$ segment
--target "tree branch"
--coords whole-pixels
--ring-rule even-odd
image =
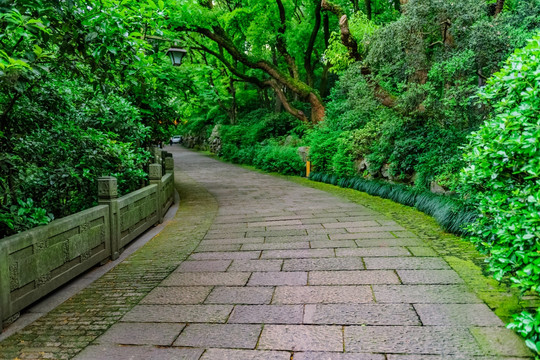
[[[218,53],[214,51],[199,43],[197,43],[198,47],[194,47],[193,49],[203,51],[215,57],[223,63],[231,73],[243,80],[247,82],[251,83],[261,88],[269,86],[262,81],[255,77],[250,76],[246,75],[241,72],[235,67],[224,57],[222,53]]]
[[[361,61],[361,57],[358,51],[358,45],[352,36],[349,29],[348,19],[347,16],[341,7],[326,0],[322,0],[321,4],[322,10],[331,12],[339,18],[339,24],[342,44],[348,49],[349,56],[357,61]]]
[[[275,0],[278,7],[280,19],[280,26],[278,29],[278,33],[277,37],[276,46],[278,50],[284,58],[287,64],[292,77],[298,80],[298,70],[296,65],[295,60],[286,49],[285,35],[286,27],[286,17],[285,10],[283,4],[281,0]]]
[[[320,29],[321,23],[321,8],[322,6],[320,0],[314,0],[315,4],[315,22],[313,27],[305,54],[304,61],[304,67],[306,71],[307,77],[307,84],[312,87],[314,82],[313,76],[314,78],[313,70],[314,72],[314,67],[311,63],[311,59],[317,35]]]
[[[302,111],[295,108],[290,104],[288,100],[280,86],[275,80],[271,80],[264,82],[269,86],[275,91],[276,95],[282,103],[285,110],[300,120],[307,123],[309,121],[306,115]]]

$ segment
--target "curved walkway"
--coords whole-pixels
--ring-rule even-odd
[[[182,203],[175,219],[163,232],[116,268],[106,277],[24,331],[0,344],[0,353],[27,358],[69,358],[78,353],[76,359],[324,360],[356,360],[531,359],[531,355],[522,342],[479,298],[470,291],[455,271],[425,242],[395,222],[374,211],[320,191],[227,164],[175,147],[173,151],[178,177],[183,183]],[[107,302],[100,308],[101,297],[109,299],[119,309],[112,311]],[[63,336],[54,338],[51,326],[65,332]],[[94,332],[87,332],[92,325],[97,326]]]

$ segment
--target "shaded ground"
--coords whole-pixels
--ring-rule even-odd
[[[158,236],[101,279],[45,317],[0,344],[0,354],[7,358],[70,358],[77,354],[76,359],[298,359],[353,360],[523,359],[531,356],[521,339],[508,330],[485,302],[484,293],[505,294],[477,273],[472,262],[450,256],[449,247],[439,246],[433,235],[419,237],[416,224],[399,223],[371,207],[363,206],[318,190],[227,164],[175,147],[174,153],[182,201],[174,221]],[[471,284],[487,290],[478,295],[470,289]],[[455,272],[471,266],[473,270]]]

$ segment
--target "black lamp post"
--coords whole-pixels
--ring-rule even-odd
[[[187,52],[187,50],[179,48],[172,48],[168,49],[167,53],[169,56],[173,65],[175,66],[179,66],[181,65],[182,59]]]

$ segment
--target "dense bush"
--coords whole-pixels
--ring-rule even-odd
[[[10,173],[10,187],[7,186],[7,178],[2,183],[4,192],[0,209],[0,234],[5,235],[47,223],[51,219],[65,216],[97,204],[97,178],[101,176],[115,176],[118,180],[119,193],[123,194],[137,189],[144,185],[147,176],[143,169],[150,155],[131,143],[117,141],[118,136],[113,133],[105,133],[91,128],[85,129],[73,123],[54,123],[50,129],[41,129],[19,139],[16,144],[8,160],[6,153],[0,162]]]
[[[498,280],[508,275],[522,291],[540,292],[540,121],[538,115],[540,111],[540,91],[539,85],[540,65],[540,36],[535,36],[524,49],[518,50],[510,57],[502,70],[494,75],[480,94],[480,98],[493,109],[493,113],[477,132],[472,133],[464,157],[468,164],[462,175],[463,186],[461,191],[477,206],[481,215],[470,229],[474,234],[472,240],[482,252],[489,256],[489,266]],[[540,353],[540,317],[522,312],[511,326],[527,338],[527,345]]]

